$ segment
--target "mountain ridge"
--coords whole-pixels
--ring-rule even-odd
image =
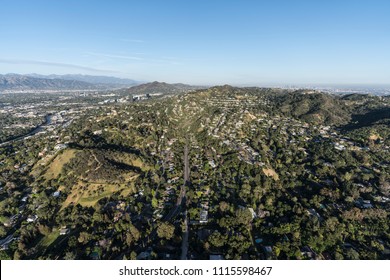
[[[107,76],[98,76],[75,74],[59,75],[53,74],[49,75],[29,74],[24,75],[20,74],[9,73],[4,75],[0,74],[0,92],[13,92],[35,90],[104,90],[116,88],[122,88],[137,85],[141,82],[138,81]]]
[[[38,78],[30,77],[25,75],[13,74],[8,74],[4,75],[0,75],[0,91],[17,91],[40,90],[77,90],[96,89],[96,86],[90,83],[79,81],[73,80],[51,79]]]
[[[72,80],[80,81],[98,85],[102,84],[115,85],[131,86],[136,85],[141,83],[142,82],[131,79],[121,78],[110,76],[104,76],[100,75],[96,76],[95,75],[73,74],[58,75],[56,74],[44,75],[32,73],[33,74],[27,74],[26,76],[37,78],[53,79]]]

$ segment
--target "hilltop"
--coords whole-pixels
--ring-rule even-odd
[[[295,91],[276,97],[275,101],[281,112],[308,122],[328,124],[342,124],[348,122],[350,118],[350,109],[343,100],[336,96],[319,92],[303,91]]]
[[[203,87],[187,85],[188,84],[183,84],[179,83],[171,84],[163,82],[153,81],[155,82],[147,83],[143,84],[131,87],[132,88],[124,89],[120,90],[120,92],[137,95],[150,94],[158,94],[156,93],[165,94],[174,94],[187,92],[198,89],[203,88]]]

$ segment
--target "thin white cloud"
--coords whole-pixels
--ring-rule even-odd
[[[125,42],[138,43],[142,43],[146,42],[144,40],[134,39],[121,39],[119,40]]]
[[[122,55],[108,54],[100,53],[90,52],[86,52],[87,55],[97,56],[98,57],[102,57],[120,59],[137,60],[143,60],[143,58],[134,56],[126,56]]]
[[[167,56],[163,56],[162,59],[169,60],[176,60],[177,58],[178,57]]]
[[[108,72],[115,73],[116,71],[101,69],[94,68],[75,64],[63,63],[59,62],[41,61],[37,60],[19,59],[6,59],[0,58],[0,64],[19,64],[23,65],[24,64],[31,65],[52,66],[57,67],[74,69],[90,71],[95,72],[106,73]]]
[[[170,59],[167,59],[163,57],[162,59],[155,59],[149,60],[152,62],[162,64],[178,65],[182,65],[182,63],[178,61]]]

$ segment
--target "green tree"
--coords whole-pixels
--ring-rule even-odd
[[[169,240],[170,239],[173,237],[175,228],[173,225],[167,222],[164,222],[159,225],[157,229],[157,233],[160,238],[164,238]]]
[[[208,239],[209,243],[215,247],[223,247],[226,242],[226,236],[222,235],[220,232],[216,231],[210,235]]]
[[[154,197],[153,196],[152,201],[151,203],[153,208],[157,208],[158,206],[158,200]]]
[[[77,255],[73,252],[67,252],[64,257],[64,260],[75,260],[76,256]]]
[[[0,238],[5,237],[7,233],[7,232],[4,226],[0,225]]]
[[[239,224],[245,225],[249,225],[252,220],[252,216],[251,212],[247,209],[238,209],[236,212],[236,223]]]
[[[357,251],[353,249],[349,249],[346,254],[346,258],[352,260],[359,260],[360,256],[358,252]]]
[[[227,211],[230,207],[228,203],[224,201],[222,201],[219,203],[219,207],[221,211],[222,212],[223,212]]]
[[[7,253],[6,251],[0,251],[0,260],[11,260],[11,258]]]

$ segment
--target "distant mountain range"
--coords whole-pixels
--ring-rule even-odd
[[[16,91],[43,90],[100,90],[133,86],[140,83],[136,81],[128,79],[122,79],[113,77],[81,75],[47,75],[49,76],[34,74],[25,75],[13,74],[8,74],[4,75],[0,75],[0,92],[9,91],[7,92]]]
[[[154,82],[142,84],[138,81],[113,77],[103,76],[77,75],[49,75],[29,74],[25,75],[13,74],[8,74],[4,75],[0,75],[0,92],[40,91],[45,90],[98,90],[117,89],[120,93],[125,94],[137,95],[158,93],[167,94],[174,94],[186,92],[193,90],[205,88],[206,87],[194,86],[178,83],[174,84],[170,84],[163,82]]]
[[[72,80],[85,82],[90,83],[96,85],[111,85],[122,86],[131,86],[139,84],[141,82],[130,79],[126,79],[114,77],[104,76],[96,76],[76,74],[56,75],[55,74],[49,75],[31,74],[25,75],[28,76],[36,78],[53,79]]]
[[[17,91],[40,90],[75,90],[90,89],[94,89],[97,87],[90,83],[80,81],[72,80],[53,79],[41,78],[37,78],[31,77],[24,75],[10,74],[5,75],[0,75],[0,92],[5,91]]]

